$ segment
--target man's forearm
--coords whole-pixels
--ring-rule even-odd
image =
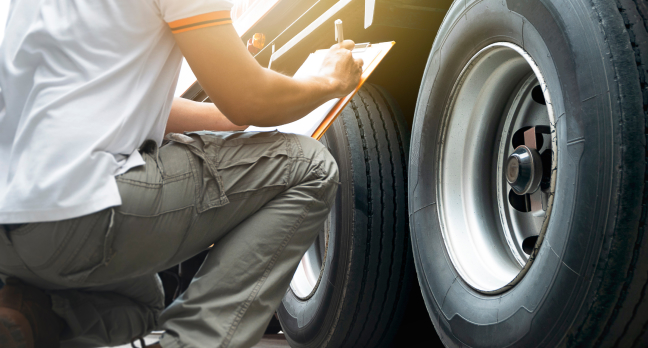
[[[165,133],[175,132],[180,133],[190,131],[208,130],[217,131],[226,131],[243,130],[248,126],[241,126],[233,124],[228,118],[223,115],[213,103],[204,103],[196,102],[182,98],[174,98]]]
[[[301,79],[294,79],[261,67],[247,51],[231,25],[220,25],[175,34],[176,41],[204,90],[227,118],[236,124],[248,124],[258,126],[276,126],[297,120],[328,100],[348,94],[358,85],[362,63],[354,61],[348,48],[353,48],[353,41],[343,43],[344,49],[334,46],[333,52],[328,62],[329,69],[318,76]]]
[[[262,127],[276,126],[289,123],[301,118],[323,103],[337,96],[332,93],[334,89],[329,80],[322,77],[313,77],[297,80],[264,68],[252,78],[257,83],[253,90],[239,90],[239,97],[245,101],[238,103],[228,103],[222,99],[218,105],[222,105],[224,114],[235,117],[231,120]],[[205,91],[209,94],[217,96],[223,95],[222,91],[212,91],[206,86]]]

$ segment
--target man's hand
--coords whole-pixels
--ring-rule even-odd
[[[359,65],[352,57],[349,48],[353,48],[353,42],[345,41],[341,47],[334,47],[319,75],[306,78],[295,79],[261,67],[248,51],[231,24],[226,24],[174,34],[175,39],[202,87],[223,115],[236,125],[252,125],[264,127],[276,126],[292,122],[306,115],[328,100],[348,94],[357,85],[360,74]]]
[[[337,86],[338,93],[337,97],[345,96],[353,91],[355,87],[359,84],[362,71],[363,62],[361,58],[355,59],[351,53],[356,44],[351,40],[346,40],[339,44],[333,45],[327,54],[320,69],[319,73],[332,79],[332,83]]]

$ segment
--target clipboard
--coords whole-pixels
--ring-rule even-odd
[[[395,41],[372,44],[369,43],[357,44],[352,52],[354,58],[363,58],[363,64],[362,72],[359,84],[351,93],[344,97],[330,100],[320,106],[307,115],[298,120],[284,125],[273,127],[262,127],[250,126],[244,131],[269,131],[276,130],[280,132],[307,135],[319,140],[348,103],[357,92],[393,46]],[[295,74],[294,77],[305,77],[311,75],[318,71],[328,50],[328,49],[316,51],[310,55]]]

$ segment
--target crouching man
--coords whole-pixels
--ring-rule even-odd
[[[352,41],[333,46],[318,76],[296,80],[263,68],[248,53],[229,20],[230,2],[223,0],[140,0],[136,1],[12,0],[5,37],[0,50],[0,275],[6,285],[0,292],[0,341],[3,347],[99,347],[125,344],[158,328],[166,332],[156,347],[249,347],[257,343],[282,297],[301,258],[320,230],[336,194],[338,175],[335,161],[323,146],[311,138],[274,132],[260,133],[235,132],[248,125],[275,126],[299,119],[327,100],[348,94],[358,83],[362,64],[351,56]],[[165,310],[161,285],[156,273],[177,264],[213,246],[189,289]],[[215,105],[172,98],[183,55]]]

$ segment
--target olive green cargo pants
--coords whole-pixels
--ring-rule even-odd
[[[146,164],[116,178],[123,202],[121,206],[79,218],[57,222],[28,224],[10,232],[0,231],[0,273],[2,277],[15,276],[50,292],[54,309],[68,324],[62,347],[90,347],[120,345],[156,329],[167,330],[161,341],[162,347],[250,347],[258,341],[287,288],[299,261],[322,227],[335,196],[338,184],[337,166],[333,158],[321,144],[310,138],[279,133],[201,132],[187,135],[172,135],[173,141],[158,149],[150,142],[141,149]],[[213,245],[207,258],[186,292],[167,309],[163,309],[163,294],[157,273],[201,252]]]

